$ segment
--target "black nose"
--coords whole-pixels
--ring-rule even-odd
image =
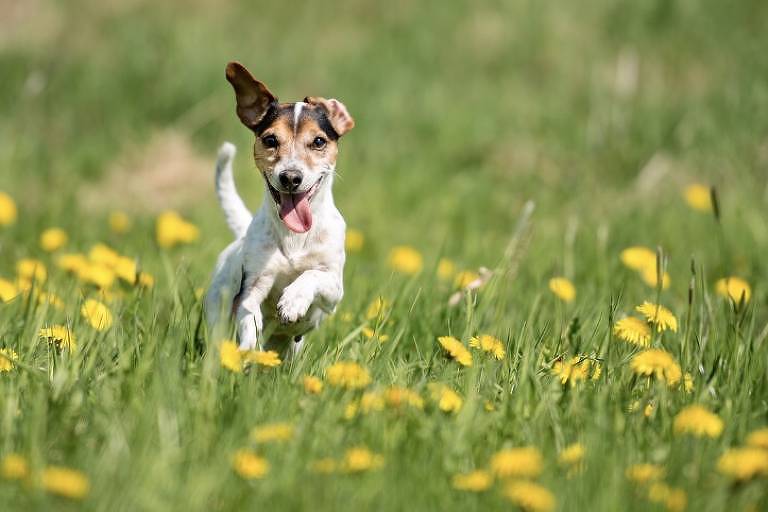
[[[286,170],[279,173],[279,181],[282,186],[287,190],[291,192],[295,191],[300,186],[302,182],[303,176],[301,172],[297,170]]]

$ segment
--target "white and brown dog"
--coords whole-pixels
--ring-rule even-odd
[[[303,102],[281,103],[238,62],[227,64],[226,77],[235,91],[238,117],[256,136],[253,152],[256,164],[264,179],[267,192],[261,207],[255,215],[251,214],[236,191],[232,174],[232,162],[236,148],[228,142],[220,148],[216,170],[216,190],[228,224],[237,238],[219,256],[205,302],[208,325],[211,330],[234,315],[241,350],[272,349],[286,356],[300,349],[304,334],[316,327],[325,316],[333,312],[343,293],[345,223],[334,203],[331,190],[334,177],[339,138],[353,128],[354,122],[342,103],[334,99],[307,97]]]

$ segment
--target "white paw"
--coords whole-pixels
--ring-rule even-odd
[[[314,298],[312,292],[301,286],[290,285],[286,287],[278,303],[278,312],[281,322],[286,323],[293,323],[305,316]]]

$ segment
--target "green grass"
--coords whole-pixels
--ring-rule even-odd
[[[767,5],[763,2],[668,1],[512,2],[286,2],[266,5],[128,1],[38,1],[0,26],[0,188],[16,199],[19,222],[0,229],[0,277],[13,280],[17,259],[34,256],[46,262],[50,276],[44,287],[66,299],[62,312],[20,299],[0,304],[0,345],[20,354],[16,369],[0,375],[0,455],[22,453],[37,471],[50,464],[77,468],[89,477],[92,489],[84,501],[69,501],[28,484],[0,480],[1,510],[297,510],[488,510],[511,506],[500,493],[503,483],[480,495],[451,489],[452,475],[486,466],[491,455],[504,446],[534,445],[544,453],[544,473],[536,480],[554,492],[559,510],[648,510],[647,491],[623,476],[629,464],[655,462],[666,468],[665,482],[688,492],[689,510],[768,508],[765,478],[737,486],[716,471],[717,459],[727,448],[742,445],[749,430],[768,425],[768,260],[768,141]],[[189,193],[173,205],[199,226],[203,237],[193,245],[163,251],[154,244],[153,218],[168,205],[160,198],[148,203],[103,180],[126,155],[140,155],[159,133],[177,133],[205,166],[223,139],[237,143],[236,179],[250,206],[259,204],[263,187],[248,158],[251,135],[238,123],[223,68],[232,59],[241,60],[285,102],[318,94],[343,99],[358,125],[342,142],[334,194],[349,226],[365,233],[364,250],[348,254],[344,299],[337,314],[309,336],[301,357],[274,369],[232,374],[220,367],[215,342],[197,334],[201,308],[194,289],[205,286],[216,255],[231,240],[209,183],[178,178],[174,188]],[[136,259],[158,279],[153,290],[129,290],[112,304],[115,326],[102,334],[91,329],[78,313],[81,303],[95,292],[61,272],[37,244],[40,231],[55,224],[70,233],[68,250],[85,252],[100,241]],[[611,335],[611,324],[644,300],[657,300],[675,312],[681,329],[654,337],[695,379],[691,394],[634,377],[628,363],[637,349]],[[337,360],[354,360],[371,370],[373,391],[393,384],[416,389],[426,400],[425,410],[373,412],[348,421],[343,411],[359,393],[327,387],[320,396],[305,395],[300,381],[305,374],[319,375]],[[230,459],[255,425],[276,421],[293,422],[297,433],[289,443],[255,448],[272,464],[265,479],[247,483],[232,471]],[[468,370],[445,358],[435,338],[449,334],[463,339],[485,331],[503,340],[508,354],[499,362],[475,353],[475,365]],[[658,292],[620,264],[619,251],[636,244],[662,248],[671,278],[671,288]],[[357,475],[317,475],[307,470],[310,462],[362,444],[385,457],[382,469]],[[495,268],[495,279],[454,308],[447,305],[453,286],[434,276],[439,257],[452,258],[461,269]],[[674,435],[672,419],[686,404],[703,403],[724,420],[725,430],[716,440]],[[602,360],[603,374],[598,381],[563,387],[549,369],[558,357],[583,353]],[[368,305],[379,295],[393,303],[382,329],[391,338],[381,346],[358,335]],[[721,218],[688,209],[680,190],[694,181],[717,187]],[[409,244],[424,254],[424,270],[414,277],[393,273],[386,260],[392,246]],[[714,293],[714,282],[725,275],[740,275],[752,285],[752,300],[739,309]],[[41,326],[70,323],[80,346],[74,354],[58,353],[36,336]],[[448,383],[466,399],[455,416],[438,410],[426,389],[430,382]],[[576,440],[588,448],[583,472],[569,478],[557,462],[558,451]],[[111,234],[106,221],[111,205],[130,211],[135,227],[126,235]],[[573,279],[577,300],[564,305],[546,287],[555,274]],[[658,404],[650,418],[627,410],[634,400]],[[94,207],[81,198],[91,186],[107,199]],[[525,202],[537,204],[529,219],[518,226]],[[158,185],[145,171],[147,194]]]

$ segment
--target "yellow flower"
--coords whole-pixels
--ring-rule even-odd
[[[123,234],[129,231],[131,225],[131,221],[129,217],[126,213],[119,211],[111,212],[108,220],[110,228],[114,233],[119,234]]]
[[[361,329],[361,333],[367,338],[372,340],[375,336],[380,343],[383,343],[389,340],[389,335],[383,334],[376,334],[375,330],[367,326],[365,326]]]
[[[39,284],[45,282],[47,275],[46,267],[40,260],[26,258],[18,261],[16,267],[19,278],[22,281],[32,282]]]
[[[752,431],[747,437],[746,444],[753,447],[760,448],[768,450],[768,427]]]
[[[684,195],[686,201],[690,207],[696,210],[707,212],[712,210],[711,192],[710,187],[700,184],[692,184],[685,188]]]
[[[484,334],[477,337],[472,337],[469,342],[469,346],[475,348],[479,348],[486,352],[491,353],[495,358],[499,360],[503,359],[506,353],[502,341],[490,335]]]
[[[245,360],[248,362],[267,367],[276,367],[282,363],[278,353],[275,351],[250,351],[245,355]]]
[[[693,377],[690,373],[686,372],[684,375],[684,382],[683,387],[686,393],[690,393],[693,391],[694,387],[694,381]]]
[[[559,453],[558,460],[561,465],[575,465],[581,463],[585,455],[586,450],[583,444],[577,442],[566,447]]]
[[[242,355],[236,343],[230,340],[223,340],[220,344],[219,350],[220,352],[220,360],[221,366],[235,373],[240,373],[242,370]]]
[[[384,462],[383,457],[379,454],[374,453],[365,447],[354,447],[347,450],[341,462],[341,467],[343,471],[350,473],[357,473],[379,468],[383,466]]]
[[[661,466],[653,464],[643,463],[641,464],[636,464],[629,467],[626,471],[627,478],[637,483],[643,484],[651,481],[660,480],[664,475],[665,471]]]
[[[234,453],[232,460],[232,465],[235,472],[243,479],[259,479],[264,477],[269,472],[270,466],[268,461],[264,458],[257,455],[249,449],[240,449]]]
[[[346,231],[345,246],[347,251],[353,252],[357,252],[361,251],[364,245],[364,236],[360,230],[354,229],[349,229]]]
[[[621,339],[639,346],[650,346],[651,331],[646,322],[635,317],[626,317],[616,322],[614,326],[614,333]]]
[[[307,375],[303,377],[303,387],[305,392],[309,394],[318,394],[322,392],[323,386],[323,382],[318,378],[314,376]]]
[[[455,489],[464,491],[479,492],[487,490],[493,482],[492,476],[488,471],[482,470],[478,470],[467,473],[454,475],[452,479],[452,485]]]
[[[450,356],[463,366],[472,366],[472,356],[468,349],[458,340],[456,338],[449,336],[442,336],[437,338],[441,346],[448,352]]]
[[[0,373],[5,372],[10,372],[15,366],[14,361],[18,360],[18,354],[13,350],[9,348],[2,348],[0,351]]]
[[[768,476],[768,451],[759,448],[749,447],[730,449],[719,458],[717,467],[719,472],[725,475],[732,477],[737,480],[748,480],[758,475],[763,475]]]
[[[106,305],[94,299],[87,299],[81,309],[82,316],[85,317],[93,328],[99,331],[103,331],[109,329],[113,323],[112,313]]]
[[[119,253],[106,245],[101,243],[98,243],[91,247],[88,256],[89,260],[94,263],[99,263],[112,268],[116,266],[120,257]]]
[[[341,387],[349,389],[360,389],[368,386],[371,382],[371,378],[368,370],[364,368],[355,362],[349,361],[341,361],[332,365],[326,369],[326,379],[331,386]]]
[[[658,286],[658,274],[657,269],[655,264],[652,266],[647,267],[641,271],[641,276],[644,282],[649,286],[655,288]],[[668,289],[671,281],[669,274],[665,271],[662,276],[662,289]]]
[[[519,447],[515,448],[503,449],[492,456],[490,462],[490,469],[496,476],[504,478],[509,477],[533,478],[539,476],[542,470],[543,464],[542,456],[539,450],[534,447]]]
[[[116,278],[116,275],[112,268],[102,263],[93,263],[86,261],[83,265],[78,268],[77,273],[78,278],[87,283],[92,284],[101,289],[105,289],[111,287]]]
[[[77,253],[72,253],[68,254],[61,254],[56,261],[57,266],[63,270],[76,274],[80,272],[81,269],[89,264],[88,260],[84,255]]]
[[[743,296],[745,303],[750,301],[751,295],[751,289],[749,284],[744,280],[738,277],[731,276],[724,278],[718,280],[715,285],[717,293],[732,300],[737,303],[741,301]]]
[[[430,383],[428,386],[433,400],[438,402],[438,406],[442,411],[455,413],[459,411],[463,405],[463,400],[460,395],[450,388],[442,384]]]
[[[673,313],[670,310],[663,306],[644,301],[642,305],[636,307],[636,310],[645,316],[647,321],[656,325],[658,333],[668,329],[677,332],[678,326],[677,320]]]
[[[384,316],[390,307],[390,303],[382,297],[377,297],[369,306],[366,312],[366,319],[371,320],[376,319]]]
[[[473,271],[468,270],[464,270],[455,275],[454,281],[454,285],[456,288],[463,289],[470,285],[472,283],[480,278],[479,274]]]
[[[634,246],[623,250],[620,255],[620,259],[624,265],[633,270],[641,271],[649,267],[653,267],[655,270],[656,260],[656,253],[652,250],[646,247],[640,246]]]
[[[390,251],[389,258],[389,265],[398,272],[410,275],[418,274],[422,270],[423,264],[422,254],[412,247],[408,246],[396,246]]]
[[[682,372],[680,367],[671,354],[661,349],[648,349],[639,353],[632,358],[630,365],[634,372],[640,375],[651,377],[654,376],[661,382],[665,382],[670,386],[675,386],[682,380]]]
[[[114,265],[113,268],[116,275],[127,283],[132,285],[136,284],[138,275],[137,274],[137,266],[135,260],[124,256],[119,256]]]
[[[53,293],[49,292],[44,292],[40,291],[38,295],[38,303],[42,305],[47,304],[52,306],[55,308],[60,310],[64,308],[64,303],[60,297]]]
[[[199,237],[199,231],[197,227],[183,219],[177,212],[171,211],[166,211],[159,216],[156,223],[156,239],[159,246],[163,248],[170,248],[178,244],[195,242]]]
[[[559,298],[565,302],[571,302],[575,299],[576,293],[576,289],[571,281],[563,277],[556,277],[549,280],[549,289]]]
[[[75,337],[68,327],[61,325],[54,325],[48,328],[42,328],[39,332],[39,337],[44,338],[53,343],[58,347],[67,349],[73,352],[77,347],[77,342]]]
[[[7,194],[1,191],[0,192],[0,226],[7,226],[13,224],[17,219],[17,215],[18,213],[16,205],[13,199]]]
[[[648,496],[650,501],[656,503],[664,504],[669,512],[683,512],[687,506],[687,496],[684,490],[677,488],[673,488],[662,482],[654,482],[649,488]]]
[[[54,466],[49,466],[43,471],[42,478],[42,485],[48,492],[72,499],[83,499],[89,493],[90,487],[89,480],[86,475],[79,471],[64,467]]]
[[[552,369],[552,373],[560,378],[561,384],[567,384],[570,380],[571,386],[575,386],[577,382],[588,379],[591,362],[586,356],[575,356],[567,360],[560,359],[555,362]]]
[[[27,478],[29,475],[29,468],[27,460],[23,456],[13,453],[12,453],[5,456],[0,463],[0,475],[4,478],[10,480],[21,480]]]
[[[257,443],[280,442],[291,440],[294,434],[294,426],[289,423],[282,422],[278,423],[272,423],[256,427],[252,430],[250,435],[252,440]]]
[[[707,436],[713,438],[719,437],[724,427],[724,424],[721,418],[704,407],[699,405],[692,405],[685,408],[675,416],[673,425],[675,433],[680,434],[688,433],[698,437]]]
[[[40,245],[42,249],[48,252],[53,252],[63,247],[68,242],[68,237],[65,231],[59,228],[49,228],[42,233],[40,239]]]
[[[5,302],[9,302],[19,295],[19,290],[15,284],[11,282],[4,279],[0,278],[0,301]]]
[[[437,268],[437,275],[439,279],[445,280],[449,280],[453,277],[456,272],[456,267],[455,263],[451,260],[446,258],[441,258],[438,263]]]
[[[409,389],[397,386],[391,386],[384,391],[384,400],[387,406],[397,409],[405,405],[408,405],[418,409],[423,409],[423,400],[419,394]]]
[[[138,276],[138,283],[140,287],[147,288],[152,288],[155,283],[155,278],[150,274],[146,272],[140,272]]]
[[[508,482],[504,488],[503,493],[507,498],[524,510],[532,512],[548,512],[554,510],[556,503],[554,495],[546,488],[538,484],[524,480]]]
[[[314,473],[329,474],[335,472],[338,468],[338,464],[336,460],[332,458],[323,458],[316,460],[312,461],[309,465],[309,470]]]

